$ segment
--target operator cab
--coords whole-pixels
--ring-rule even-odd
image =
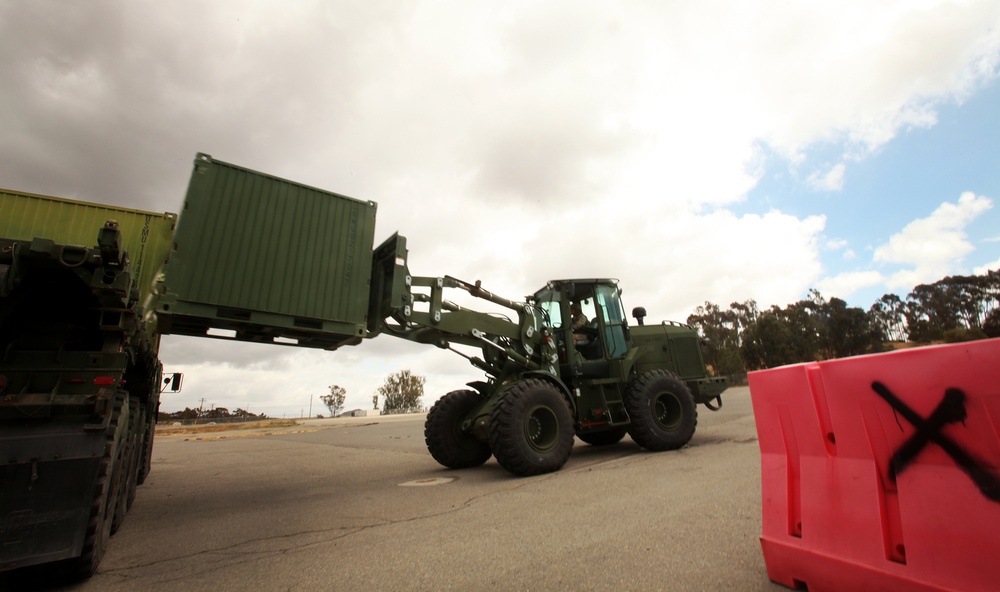
[[[595,361],[604,361],[624,358],[629,348],[628,325],[620,299],[621,290],[614,279],[585,279],[581,280],[560,280],[549,282],[546,287],[534,294],[534,300],[546,316],[546,325],[551,328],[558,344],[560,365],[567,364],[574,366]]]

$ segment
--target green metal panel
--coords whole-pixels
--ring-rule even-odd
[[[158,315],[162,332],[203,335],[211,328],[235,331],[234,339],[273,342],[278,336],[298,340],[294,345],[329,348],[366,336],[376,204],[313,188],[212,159],[209,155],[197,155],[166,275]]]
[[[169,255],[177,215],[170,213],[158,213],[8,190],[0,189],[0,237],[18,240],[48,239],[59,244],[96,247],[99,231],[110,218],[118,221],[124,248],[127,252],[134,268],[140,295],[140,303],[144,301],[156,276],[162,269]]]
[[[701,355],[697,333],[689,326],[667,321],[657,325],[634,326],[630,328],[633,346],[639,349],[636,360],[636,370],[640,372],[661,368],[669,370],[685,380],[701,378],[705,376],[705,368]]]

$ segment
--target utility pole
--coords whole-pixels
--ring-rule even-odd
[[[310,393],[309,417],[312,418],[312,404],[314,395]]]

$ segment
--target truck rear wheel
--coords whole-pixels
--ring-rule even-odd
[[[658,451],[678,449],[688,443],[694,433],[697,423],[697,410],[692,394],[683,381],[674,375],[663,370],[654,370],[640,375],[631,383],[625,406],[631,422],[628,432],[635,442],[647,450]]]
[[[623,439],[627,432],[627,427],[616,427],[605,431],[597,432],[589,432],[576,435],[582,441],[593,446],[604,446],[616,444]]]
[[[119,451],[116,464],[118,491],[116,495],[116,503],[112,519],[111,534],[114,535],[120,527],[128,510],[130,490],[134,490],[135,468],[135,427],[138,417],[138,410],[133,407],[137,400],[125,394],[127,404],[123,410],[120,421],[126,425],[119,444]]]
[[[518,476],[530,476],[559,470],[566,462],[572,448],[574,435],[572,417],[568,403],[563,395],[555,386],[539,379],[525,379],[514,384],[501,395],[501,399],[490,415],[490,444],[496,459],[503,468]]]
[[[130,458],[128,464],[128,478],[126,512],[130,509],[136,497],[140,467],[143,455],[142,451],[145,426],[145,407],[141,405],[137,396],[130,399],[131,410],[134,416],[131,426],[130,439]]]
[[[424,434],[426,445],[433,458],[442,465],[452,469],[467,468],[482,465],[491,457],[492,453],[488,444],[479,440],[471,434],[461,430],[461,423],[484,399],[478,392],[467,390],[460,390],[448,393],[434,404],[426,417]]]
[[[143,414],[146,419],[142,429],[143,430],[142,437],[141,456],[139,464],[139,471],[137,477],[137,484],[142,485],[145,481],[151,469],[151,458],[157,418],[157,409],[148,407],[146,404],[142,404]]]
[[[89,521],[86,531],[82,553],[77,559],[67,560],[67,577],[74,579],[83,579],[91,577],[95,572],[107,548],[111,535],[112,524],[119,501],[121,473],[124,466],[123,453],[127,446],[126,435],[128,420],[127,392],[119,391],[115,396],[112,406],[112,416],[106,432],[105,452],[99,466]]]

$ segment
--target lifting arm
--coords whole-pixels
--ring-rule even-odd
[[[406,262],[405,237],[394,235],[375,251],[369,324],[372,336],[383,332],[405,339],[449,349],[465,357],[475,366],[494,376],[501,376],[507,363],[532,370],[554,370],[555,348],[545,331],[541,312],[529,303],[512,301],[482,289],[480,281],[473,284],[451,277],[414,277],[409,274]],[[444,299],[444,289],[461,289],[475,296],[516,312],[516,320],[504,316],[467,309]],[[483,358],[470,357],[451,347],[456,344],[475,347],[483,349]]]
[[[504,362],[510,361],[521,367],[533,370],[543,369],[543,333],[540,313],[528,303],[517,303],[495,295],[481,288],[479,283],[472,284],[450,277],[410,277],[409,294],[412,303],[426,304],[426,311],[412,305],[401,315],[390,315],[399,324],[384,322],[383,328],[386,332],[405,339],[449,349],[454,344],[483,348],[485,360],[466,356],[453,349],[476,366],[495,376],[502,374]],[[508,317],[467,309],[444,299],[444,290],[449,288],[465,290],[472,295],[509,308],[517,313],[517,321]]]

